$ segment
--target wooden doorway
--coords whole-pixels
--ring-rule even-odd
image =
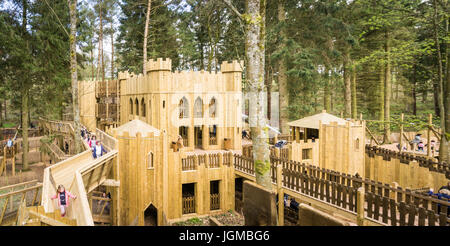
[[[153,206],[153,204],[151,204],[145,209],[144,214],[144,225],[147,226],[156,226],[158,225],[157,216],[157,211],[156,207]]]

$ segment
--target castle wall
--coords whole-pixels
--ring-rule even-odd
[[[171,63],[170,59],[160,59],[154,60],[149,60],[146,65],[147,72],[146,76],[123,73],[118,73],[121,87],[120,111],[121,119],[119,123],[123,124],[137,117],[141,120],[159,129],[167,131],[169,141],[176,141],[179,134],[179,126],[188,126],[188,144],[186,150],[194,150],[194,127],[201,127],[203,135],[201,147],[206,150],[224,149],[224,138],[229,138],[233,149],[241,149],[241,139],[240,134],[242,130],[241,110],[242,106],[241,81],[242,68],[238,62],[223,62],[221,72],[213,73],[201,71],[170,72]],[[187,99],[189,107],[189,114],[187,118],[179,118],[179,102],[183,97]],[[195,102],[197,98],[201,98],[203,105],[203,118],[194,118]],[[209,145],[209,126],[217,126],[217,144]],[[216,104],[216,117],[209,117],[210,103],[214,97]],[[139,109],[138,116],[136,110],[136,100],[138,101]],[[145,105],[145,117],[143,114],[142,101]]]

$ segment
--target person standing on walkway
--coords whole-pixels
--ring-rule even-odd
[[[58,205],[60,208],[62,218],[63,217],[66,215],[67,208],[69,205],[69,198],[71,198],[75,200],[77,198],[74,194],[73,196],[69,191],[66,191],[63,185],[59,185],[58,188],[56,195],[55,195],[51,197],[52,200],[57,199],[58,199]]]

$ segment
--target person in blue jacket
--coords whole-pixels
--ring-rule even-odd
[[[102,144],[101,145],[100,141],[97,141],[95,146],[93,148],[93,156],[94,158],[101,157],[104,153],[108,153],[107,152],[104,148]]]

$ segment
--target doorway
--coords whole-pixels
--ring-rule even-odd
[[[157,211],[156,207],[153,206],[153,204],[150,204],[144,212],[144,225],[147,226],[157,226]]]

